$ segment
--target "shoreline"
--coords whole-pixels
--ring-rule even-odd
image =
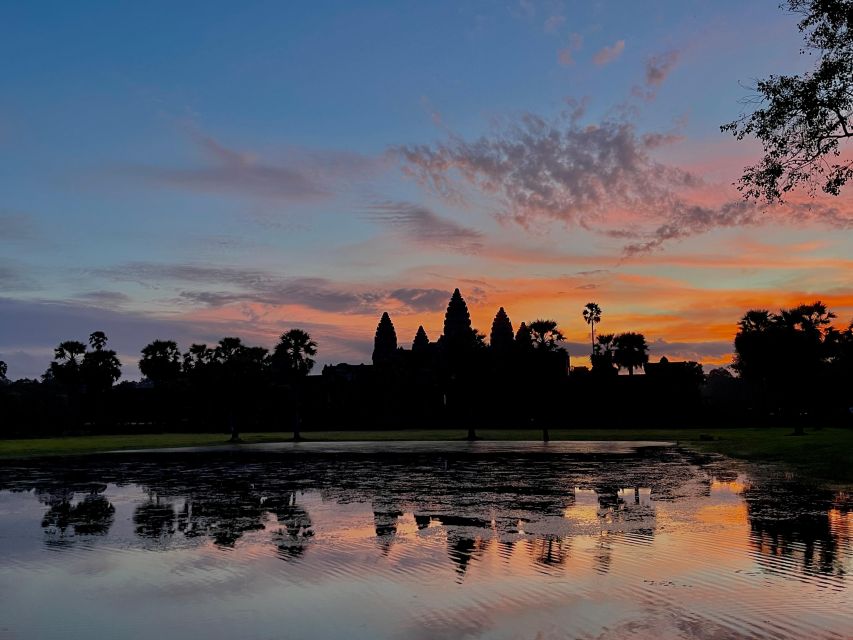
[[[701,453],[715,453],[755,463],[781,464],[807,479],[853,487],[853,429],[834,428],[808,429],[803,436],[794,436],[791,428],[650,429],[630,428],[626,429],[550,429],[550,442],[556,450],[564,443],[666,442],[686,447]],[[253,445],[276,445],[293,444],[291,432],[243,433],[240,443],[229,443],[227,435],[218,433],[171,433],[124,435],[74,436],[56,438],[0,440],[0,465],[11,462],[61,456],[78,456],[122,452],[149,453],[182,450],[186,452],[201,448],[212,451],[265,449]],[[301,443],[311,448],[320,444],[341,443],[422,442],[434,445],[442,442],[466,444],[466,429],[432,430],[413,429],[380,431],[305,431]],[[542,443],[540,429],[478,429],[475,444],[503,443]]]

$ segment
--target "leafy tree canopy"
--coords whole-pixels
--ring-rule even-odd
[[[559,343],[563,341],[564,337],[557,325],[556,320],[538,319],[529,324],[530,338],[535,348],[549,351],[553,351],[559,349]]]
[[[139,369],[143,376],[155,384],[163,384],[176,380],[181,372],[180,352],[175,341],[167,340],[155,340],[141,350],[142,357],[139,362]]]
[[[614,364],[621,369],[626,369],[629,373],[629,375],[633,375],[635,369],[642,369],[648,361],[648,346],[643,334],[634,332],[627,332],[616,335],[613,339],[613,344],[614,348],[613,357]]]
[[[308,376],[315,363],[314,357],[317,352],[317,344],[306,331],[299,329],[290,329],[282,335],[273,352],[272,359],[274,370],[280,375],[290,378]]]
[[[772,75],[758,82],[755,88],[756,94],[749,102],[756,105],[756,109],[721,127],[722,131],[730,131],[739,141],[748,136],[756,137],[763,145],[763,156],[759,162],[745,168],[738,187],[747,198],[776,202],[795,187],[804,186],[813,194],[819,189],[831,195],[838,195],[844,185],[853,175],[853,160],[843,154],[841,143],[853,136],[853,0],[787,0],[784,6],[801,17],[798,27],[803,34],[805,42],[802,52],[817,56],[816,65],[812,71],[799,75]]]

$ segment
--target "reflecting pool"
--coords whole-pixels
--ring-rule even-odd
[[[298,444],[188,452],[132,453],[0,463],[0,639],[63,638],[404,638],[408,640],[452,638],[614,638],[853,638],[853,514],[853,495],[806,485],[780,473],[754,469],[721,457],[700,456],[662,443],[477,443]]]

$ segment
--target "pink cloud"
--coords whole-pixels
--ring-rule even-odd
[[[612,45],[606,46],[596,53],[592,60],[596,65],[601,66],[605,65],[617,59],[622,53],[625,47],[625,40],[618,40]]]
[[[558,61],[561,65],[570,66],[574,64],[573,52],[580,50],[583,44],[583,36],[577,33],[570,33],[567,46],[558,50]]]

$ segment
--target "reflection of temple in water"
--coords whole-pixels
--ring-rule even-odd
[[[92,536],[86,544],[102,544],[119,520],[108,486],[135,487],[139,494],[126,517],[137,545],[150,550],[168,549],[178,540],[204,539],[219,547],[234,547],[243,538],[285,560],[310,557],[317,531],[335,534],[336,510],[357,506],[350,514],[358,520],[355,535],[378,547],[382,557],[397,561],[410,550],[392,551],[399,542],[420,538],[426,544],[437,543],[442,561],[451,563],[458,580],[471,577],[472,565],[480,561],[522,563],[543,572],[571,572],[574,556],[602,575],[613,571],[614,551],[620,543],[647,545],[654,541],[660,501],[719,499],[713,488],[722,486],[731,496],[732,513],[741,519],[725,522],[748,532],[753,558],[762,570],[790,577],[843,578],[851,553],[851,496],[774,480],[741,484],[736,473],[679,459],[649,462],[641,456],[602,460],[556,456],[460,456],[455,458],[412,455],[410,459],[302,457],[299,464],[282,464],[280,459],[181,461],[164,468],[157,462],[81,467],[66,475],[52,468],[16,471],[14,490],[33,490],[45,509],[41,522],[45,544],[61,548],[74,544],[75,536]],[[314,498],[321,500],[322,512],[314,512]],[[0,478],[0,488],[7,488],[12,482]],[[305,507],[302,491],[312,495]],[[719,519],[720,510],[707,514]]]

